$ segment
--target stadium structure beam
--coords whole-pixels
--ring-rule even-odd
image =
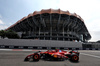
[[[84,28],[82,24],[82,21],[80,21],[78,25],[78,27],[77,31],[82,30],[80,29]]]
[[[52,20],[52,15],[50,13],[50,40],[52,40],[52,25],[51,18]]]
[[[63,26],[63,42],[65,40],[64,37],[65,33],[64,28]]]
[[[15,32],[17,30],[15,25],[14,28]]]
[[[25,31],[25,29],[22,29],[24,28],[20,25],[22,24],[19,24],[19,28],[23,30],[21,31]]]
[[[20,23],[21,26],[26,32],[27,28],[26,30],[25,25],[22,24],[24,23]]]
[[[22,30],[22,27],[19,26],[21,25],[19,23],[17,27],[21,28],[19,30],[20,32]]]
[[[29,26],[30,24],[31,28],[34,28],[33,24],[31,24],[31,23],[28,18],[27,21]]]
[[[70,18],[69,19],[70,23],[69,21],[67,25],[69,27],[70,26],[72,22]]]
[[[33,16],[32,18],[34,22],[37,27],[41,27],[40,26],[37,22]]]
[[[18,27],[18,23],[16,26],[17,31],[19,31],[20,28]]]
[[[78,31],[82,29],[83,27],[81,24],[77,30],[78,30]]]
[[[15,26],[13,28],[14,31],[16,31]],[[10,29],[11,29],[11,28],[10,27]]]
[[[18,24],[16,26],[17,31],[19,32],[20,30],[20,28]]]
[[[42,19],[42,15],[40,13],[40,21],[43,26],[46,27],[46,25],[44,21],[44,19]]]
[[[38,33],[40,37],[40,33],[41,29],[39,26],[39,33]],[[39,38],[39,37],[38,36],[38,38]]]
[[[31,28],[31,27],[28,23],[26,18],[25,20],[25,24],[27,29],[30,30]]]
[[[74,29],[77,29],[78,27],[78,22],[76,22],[76,25]]]
[[[71,27],[74,29],[76,25],[77,20],[77,18],[75,18],[76,20],[74,20],[74,25]]]
[[[22,27],[26,30],[28,30],[28,28],[27,28],[25,23],[21,23]]]
[[[57,24],[57,28],[59,28],[60,21],[61,17],[61,14],[59,14],[58,23]]]
[[[18,29],[18,27],[16,25],[15,28],[16,32]]]
[[[52,27],[50,27],[50,40],[52,40]]]
[[[68,24],[70,20],[70,16],[68,19],[64,21],[63,25],[65,28]]]
[[[50,13],[50,26],[52,26],[52,21],[51,23],[52,15]]]

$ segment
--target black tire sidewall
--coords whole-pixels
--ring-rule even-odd
[[[34,54],[36,55],[33,55],[33,60],[35,61],[39,61],[39,55],[38,54]],[[34,57],[37,56],[38,56],[38,58],[36,60]]]
[[[79,58],[77,55],[72,55],[71,60],[77,62],[78,62]],[[77,60],[74,59],[74,56],[78,57],[77,58]]]

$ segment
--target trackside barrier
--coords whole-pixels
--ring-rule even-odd
[[[81,50],[83,48],[74,48],[62,47],[49,47],[37,46],[18,46],[8,45],[10,46],[4,45],[0,45],[0,48],[3,49],[44,49],[44,50],[46,49],[50,50],[48,49],[53,49],[53,50],[57,48],[58,49],[65,50],[69,50],[67,49],[71,50],[73,49],[76,50]]]
[[[18,46],[8,45],[10,46],[4,45],[0,45],[0,48],[3,49],[44,49],[42,50],[48,49],[46,50],[52,49],[53,50],[57,48],[58,49],[65,50],[69,50],[67,49],[72,50],[72,49],[75,50],[100,50],[100,48],[80,48],[70,47],[72,48],[68,47],[50,47],[38,46]]]
[[[100,50],[100,48],[82,48],[82,50]]]
[[[26,39],[0,39],[0,43],[1,47],[0,48],[12,48],[15,49],[15,48],[18,49],[57,49],[55,48],[62,49],[77,49],[77,50],[81,48],[82,50],[82,42],[78,42],[68,41],[63,41],[49,40],[40,40]],[[3,47],[3,46],[4,46],[5,47]]]

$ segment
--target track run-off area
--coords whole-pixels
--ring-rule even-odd
[[[35,52],[39,50],[22,50],[18,49],[17,51],[17,49],[13,50],[9,49],[11,50],[7,49],[9,50],[5,49],[0,49],[0,66],[100,66],[100,51],[98,50],[77,50],[80,52],[79,61],[80,62],[72,62],[68,60],[62,61],[48,61],[42,60],[42,59],[37,62],[25,62],[24,59],[27,55]],[[40,51],[44,51],[46,50],[42,50]],[[67,49],[66,51],[68,51]]]

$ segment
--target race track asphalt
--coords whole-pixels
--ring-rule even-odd
[[[100,66],[100,51],[98,50],[79,50],[80,54],[79,58],[80,56],[80,58],[78,63],[72,62],[68,60],[62,61],[49,61],[41,60],[37,62],[24,62],[24,58],[29,54],[33,53],[35,51],[8,51],[0,50],[0,66]]]

